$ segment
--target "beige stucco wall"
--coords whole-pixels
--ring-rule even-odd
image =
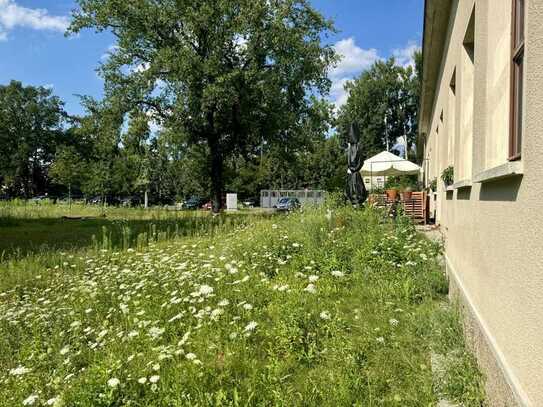
[[[450,265],[449,269],[472,308],[501,369],[514,389],[520,404],[543,407],[543,1],[527,0],[525,67],[525,108],[522,164],[525,175],[482,184],[474,183],[471,188],[465,188],[446,193],[440,182],[439,197],[442,212],[439,219],[446,238],[446,252]],[[429,163],[432,172],[446,167],[451,156],[462,180],[472,179],[477,173],[507,162],[509,118],[509,77],[511,0],[454,0],[447,44],[434,104],[426,151],[437,146],[448,149],[452,145],[455,151],[439,154],[443,162]],[[473,112],[473,139],[469,141],[469,129],[465,129],[467,117],[462,112],[470,104],[463,93],[462,44],[471,13],[475,6],[475,58]],[[451,109],[450,80],[456,67],[456,105]],[[446,125],[436,135],[442,109]]]

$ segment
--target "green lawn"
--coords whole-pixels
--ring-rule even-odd
[[[443,396],[469,407],[482,405],[482,380],[472,356],[465,349],[458,317],[452,308],[445,307],[447,285],[437,260],[439,246],[418,236],[409,222],[391,223],[372,210],[358,211],[345,208],[319,208],[281,217],[252,219],[247,223],[209,235],[180,238],[126,251],[91,250],[29,258],[0,267],[0,405],[117,406],[432,406]],[[446,355],[443,375],[433,375],[430,360],[432,352]]]
[[[197,211],[171,211],[160,209],[148,210],[110,207],[105,209],[98,206],[76,205],[72,206],[47,204],[43,205],[4,203],[0,205],[0,261],[24,256],[32,253],[43,254],[53,250],[67,250],[92,246],[118,248],[135,247],[148,244],[149,241],[165,240],[181,236],[192,236],[196,234],[209,233],[218,228],[225,228],[248,221],[250,217],[259,215],[252,212],[225,215],[215,218],[211,217],[209,212]]]

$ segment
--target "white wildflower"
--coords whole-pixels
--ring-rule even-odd
[[[137,331],[133,331],[135,330],[131,331],[128,333],[128,337],[131,338],[137,337],[139,334],[139,332]]]
[[[254,321],[251,321],[244,329],[245,332],[253,331],[258,325],[258,323]]]
[[[70,348],[67,344],[67,346],[65,346],[60,350],[60,354],[62,355],[66,355],[70,350]]]
[[[149,335],[151,338],[156,340],[157,339],[164,333],[165,329],[156,327],[152,327],[149,331]]]
[[[26,374],[32,371],[31,370],[30,368],[27,368],[21,365],[20,364],[17,368],[11,369],[10,368],[9,374],[14,376],[18,376]]]
[[[340,278],[344,276],[344,273],[338,270],[334,270],[331,272],[332,276]]]
[[[385,341],[384,337],[378,337],[377,336],[376,341],[380,343],[384,343]]]
[[[252,310],[253,308],[253,306],[251,304],[247,303],[243,305],[243,308],[246,310]]]
[[[183,315],[183,313],[180,313],[176,315],[168,320],[168,323],[171,323],[176,321],[177,320],[181,319]]]
[[[390,325],[393,326],[397,326],[399,323],[400,322],[396,319],[393,318],[389,320]]]
[[[108,380],[107,383],[108,386],[113,388],[117,387],[120,383],[120,380],[117,378],[112,378]]]
[[[308,292],[312,294],[315,294],[317,292],[316,288],[314,284],[308,284],[304,291]]]
[[[70,326],[72,328],[76,328],[80,326],[81,324],[81,322],[79,321],[75,321],[71,323]]]
[[[138,383],[141,384],[145,384],[147,382],[147,378],[146,377],[142,377],[138,379]]]
[[[25,406],[29,406],[34,404],[38,399],[39,398],[38,395],[34,394],[31,395],[27,397],[27,398],[23,400],[22,404]]]
[[[225,312],[220,308],[216,308],[218,309],[214,309],[211,313],[211,318],[215,320],[216,319]]]
[[[55,397],[51,398],[46,401],[46,405],[50,406],[54,406],[60,399],[58,397]]]
[[[161,376],[155,375],[154,375],[149,378],[150,383],[157,383],[159,381],[160,377]]]
[[[310,275],[308,278],[310,283],[313,283],[318,281],[319,280],[319,276],[314,275]]]
[[[322,311],[319,316],[320,316],[321,319],[326,320],[330,320],[331,318],[331,314],[327,311]]]
[[[193,353],[188,353],[185,355],[186,359],[193,361],[192,360],[196,359],[196,355]]]
[[[207,296],[213,293],[214,289],[211,287],[207,285],[201,285],[198,292],[199,292],[200,295]]]

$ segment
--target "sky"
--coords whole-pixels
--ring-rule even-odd
[[[68,114],[83,114],[78,95],[86,95],[101,98],[104,81],[96,74],[96,69],[114,43],[114,37],[108,33],[98,33],[88,30],[74,37],[65,37],[64,32],[69,23],[71,11],[77,7],[75,0],[0,0],[0,84],[6,85],[11,80],[19,80],[26,85],[47,86],[65,101]],[[338,33],[323,41],[333,45],[343,60],[329,73],[332,84],[330,98],[338,107],[347,101],[347,96],[343,88],[345,82],[356,77],[377,60],[395,56],[399,64],[406,65],[412,63],[411,55],[420,45],[422,38],[422,23],[424,0],[310,0],[313,5],[326,16],[333,19]]]

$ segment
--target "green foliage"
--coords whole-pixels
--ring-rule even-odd
[[[421,53],[417,52],[413,55],[415,62],[415,68],[398,66],[393,58],[386,61],[379,61],[353,81],[347,83],[346,90],[350,93],[346,104],[340,110],[338,120],[338,127],[344,134],[350,123],[357,122],[361,131],[361,140],[366,156],[370,157],[384,150],[387,145],[391,148],[396,144],[398,137],[407,135],[408,153],[411,153],[417,136],[418,122],[418,108],[420,96],[421,64]],[[385,125],[385,115],[387,120]]]
[[[57,254],[27,259],[0,270],[4,277],[0,282],[0,402],[14,406],[35,394],[41,403],[55,397],[65,406],[164,405],[435,405],[438,395],[430,365],[430,352],[438,340],[446,353],[446,336],[435,333],[448,330],[449,321],[433,317],[441,310],[438,302],[445,299],[446,282],[435,256],[440,248],[417,235],[411,222],[401,217],[397,224],[385,220],[380,212],[333,205],[316,209],[305,208],[297,213],[257,221],[216,235],[185,238],[125,252],[104,251]],[[458,400],[472,400],[481,378],[458,370],[449,385]]]
[[[385,185],[385,189],[394,189],[405,190],[408,188],[412,190],[418,190],[419,188],[418,175],[403,175],[401,176],[395,176],[387,177]]]
[[[61,100],[52,94],[52,90],[44,87],[23,86],[22,82],[12,81],[7,85],[0,85],[0,192],[7,192],[10,196],[29,197],[39,193],[44,193],[47,187],[47,171],[55,153],[56,146],[63,142],[64,133],[62,129],[66,117]]]
[[[443,171],[441,175],[441,178],[445,185],[448,186],[452,185],[454,182],[454,166],[450,166],[443,170]]]
[[[105,80],[105,92],[108,102],[129,112],[137,107],[169,129],[177,129],[189,146],[205,144],[208,148],[211,184],[215,210],[219,209],[224,183],[224,163],[239,154],[255,154],[265,140],[271,144],[289,145],[298,141],[297,137],[312,120],[316,101],[307,94],[325,94],[331,85],[326,73],[336,58],[332,45],[322,46],[321,37],[333,31],[333,25],[304,0],[220,0],[209,2],[140,0],[137,5],[111,0],[78,0],[79,8],[75,11],[69,32],[77,33],[85,29],[111,30],[117,39],[117,47],[99,70]]]
[[[71,195],[71,188],[81,180],[82,176],[82,168],[81,163],[82,159],[75,148],[72,146],[65,146],[58,149],[48,174],[54,182],[61,184],[61,185],[68,186],[70,195]]]

